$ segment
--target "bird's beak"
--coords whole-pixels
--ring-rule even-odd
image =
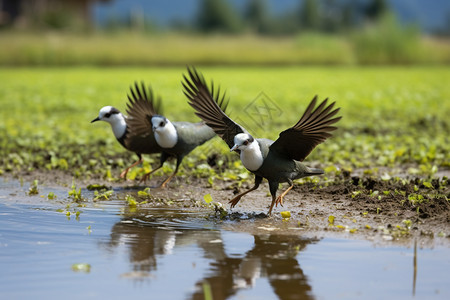
[[[97,118],[96,118],[90,122],[92,123],[100,120],[98,116]]]
[[[156,131],[156,127],[153,126],[152,129],[153,133],[154,132]]]
[[[230,149],[230,152],[235,151],[237,151],[239,146],[236,144]]]

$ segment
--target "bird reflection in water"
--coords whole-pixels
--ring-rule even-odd
[[[266,278],[272,287],[275,294],[281,299],[306,299],[313,298],[307,276],[303,272],[297,260],[298,255],[307,245],[319,241],[315,239],[306,239],[296,235],[270,234],[253,235],[254,241],[248,250],[242,253],[227,253],[220,228],[206,229],[194,219],[190,222],[186,222],[176,216],[171,220],[166,216],[153,217],[149,214],[124,218],[112,227],[111,238],[107,243],[101,245],[110,251],[122,244],[126,244],[132,269],[130,273],[140,274],[136,279],[151,278],[157,275],[158,258],[165,255],[171,254],[174,249],[190,245],[195,245],[202,250],[198,256],[211,261],[208,270],[201,275],[193,274],[200,277],[188,298],[193,299],[205,299],[205,284],[210,288],[213,300],[226,299],[237,294],[240,290],[253,288],[258,278]],[[177,269],[173,272],[185,272],[186,270]]]
[[[196,292],[192,295],[192,299],[204,299],[202,285],[205,281],[210,285],[214,299],[226,299],[235,294],[241,289],[250,288],[254,286],[256,280],[261,277],[267,278],[275,293],[279,299],[308,299],[312,298],[311,287],[308,283],[307,277],[303,272],[296,258],[299,252],[306,248],[308,244],[317,242],[317,240],[305,239],[299,236],[271,234],[269,235],[254,235],[254,244],[252,249],[242,254],[244,258],[237,258],[227,257],[224,259],[215,261],[211,267],[213,274],[203,279],[196,284],[197,288]]]

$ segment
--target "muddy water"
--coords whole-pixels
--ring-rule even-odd
[[[251,227],[255,220],[246,220],[221,222],[208,216],[208,212],[168,208],[151,208],[134,210],[121,200],[99,201],[85,201],[81,207],[67,199],[67,188],[40,189],[38,196],[26,196],[27,186],[22,186],[17,182],[7,182],[0,179],[0,299],[96,299],[100,298],[201,299],[412,299],[450,299],[449,273],[450,267],[450,249],[444,247],[426,248],[391,244],[376,246],[367,241],[338,238],[306,238],[300,234],[281,234],[269,231],[255,233],[229,230],[237,222]],[[58,197],[49,201],[46,196],[51,191]],[[92,193],[86,192],[86,196],[93,198]]]

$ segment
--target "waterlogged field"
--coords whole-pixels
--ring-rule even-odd
[[[385,166],[387,175],[396,167],[402,168],[403,173],[428,175],[447,170],[450,166],[449,158],[450,146],[448,133],[450,128],[450,88],[447,83],[450,78],[450,69],[441,67],[318,68],[314,67],[270,68],[210,68],[204,67],[200,69],[208,79],[212,79],[226,91],[230,99],[229,111],[232,116],[248,127],[249,131],[255,135],[276,139],[280,131],[294,124],[298,119],[313,96],[318,94],[320,99],[328,97],[341,108],[342,119],[334,138],[319,146],[307,160],[319,163],[330,171],[335,171],[335,167],[350,170],[362,169],[369,173]],[[113,105],[124,112],[128,89],[133,82],[142,80],[152,85],[156,93],[162,97],[165,115],[172,120],[198,121],[182,92],[181,82],[184,68],[37,68],[33,69],[4,69],[0,74],[0,128],[1,144],[0,173],[59,169],[79,177],[102,176],[115,177],[117,172],[110,172],[134,161],[135,157],[121,148],[114,138],[107,123],[90,123],[102,106]],[[195,151],[185,163],[191,168],[211,153],[226,154],[227,150],[223,142],[215,141]],[[232,160],[237,157],[228,155]]]

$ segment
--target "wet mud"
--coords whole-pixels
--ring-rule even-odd
[[[298,232],[307,237],[347,236],[353,238],[374,240],[379,242],[396,241],[411,244],[411,241],[419,239],[423,244],[443,243],[450,244],[450,205],[448,200],[450,196],[450,189],[445,178],[437,178],[427,181],[417,178],[391,179],[387,180],[350,174],[326,181],[310,182],[298,182],[286,196],[282,206],[275,207],[271,217],[266,215],[271,201],[267,182],[263,182],[259,189],[244,196],[235,208],[231,209],[228,201],[237,193],[244,191],[252,186],[250,179],[239,186],[233,181],[215,180],[212,186],[206,179],[183,176],[176,177],[165,189],[157,187],[163,179],[155,175],[147,184],[138,185],[136,181],[112,181],[100,179],[75,179],[76,185],[86,191],[86,187],[92,184],[100,185],[115,191],[113,198],[125,199],[126,195],[132,195],[138,202],[147,201],[139,207],[175,207],[201,211],[210,218],[223,223],[228,229],[256,233],[276,231],[280,234]],[[41,185],[70,187],[73,177],[63,172],[22,173],[15,177],[29,182],[38,178]],[[138,194],[147,187],[150,187],[150,196],[143,197]],[[204,199],[207,194],[211,194],[212,202],[207,204]],[[281,212],[290,211],[290,218],[283,218]],[[288,186],[281,185],[278,194]]]

